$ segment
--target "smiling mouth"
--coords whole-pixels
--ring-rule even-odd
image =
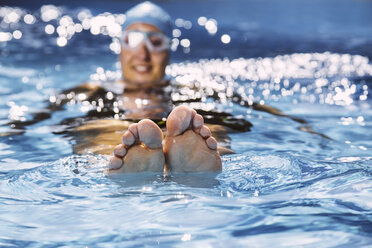
[[[151,71],[151,66],[141,65],[137,65],[133,67],[136,72],[141,73],[146,73]]]

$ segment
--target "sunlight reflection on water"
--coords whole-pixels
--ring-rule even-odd
[[[120,68],[113,58],[120,52],[121,25],[126,15],[106,12],[93,15],[90,9],[71,10],[53,5],[46,5],[34,12],[21,8],[0,7],[0,41],[1,55],[0,76],[2,80],[0,110],[1,123],[0,148],[0,245],[13,247],[70,246],[165,246],[206,247],[211,246],[242,247],[250,244],[259,247],[291,247],[367,246],[371,244],[371,173],[371,99],[370,94],[372,66],[366,55],[357,53],[315,52],[299,53],[253,58],[212,58],[173,63],[167,67],[167,75],[175,79],[171,83],[181,88],[172,96],[174,100],[197,99],[191,105],[208,111],[221,110],[251,121],[253,125],[251,132],[231,133],[233,149],[239,153],[223,157],[223,171],[218,174],[175,174],[170,177],[151,173],[106,177],[103,173],[108,158],[89,154],[72,155],[70,138],[52,133],[65,118],[80,116],[91,110],[103,110],[106,101],[111,101],[116,119],[122,103],[114,97],[121,89],[112,87],[104,97],[96,101],[88,102],[86,94],[57,94],[60,90],[79,84],[81,80],[91,80],[105,87],[105,81],[119,79],[121,75]],[[195,49],[207,50],[187,33],[199,29],[223,46],[233,48],[239,29],[229,33],[218,18],[202,16],[193,21],[176,17],[172,49],[187,55]],[[45,107],[45,99],[54,104],[67,99],[69,104],[49,119],[19,131],[5,124],[10,120],[29,120],[32,113]],[[307,120],[316,131],[326,133],[331,139],[301,131],[307,128],[290,119],[271,115],[247,108],[255,102],[270,104]],[[148,105],[147,101],[136,99],[136,105]],[[106,62],[102,52],[111,53]],[[99,37],[108,38],[103,43]]]

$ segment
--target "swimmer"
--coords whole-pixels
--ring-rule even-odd
[[[119,172],[164,171],[190,172],[199,171],[220,171],[222,166],[221,159],[217,147],[217,140],[212,137],[209,128],[205,126],[203,117],[194,110],[185,106],[177,106],[170,114],[166,123],[167,132],[163,148],[163,132],[152,120],[144,119],[137,123],[131,124],[123,136],[123,142],[114,148],[114,156],[110,159],[109,168],[106,173]],[[144,91],[163,87],[168,84],[164,79],[165,69],[169,62],[169,56],[170,40],[172,29],[169,15],[157,5],[149,2],[144,2],[127,11],[122,40],[122,47],[120,57],[121,66],[123,74],[123,85],[132,92],[144,93]]]

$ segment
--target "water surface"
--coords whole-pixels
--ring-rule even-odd
[[[366,247],[372,246],[372,180],[372,117],[371,104],[372,66],[371,61],[372,34],[371,2],[370,1],[303,1],[192,1],[160,2],[175,18],[175,32],[173,60],[167,71],[176,84],[187,87],[198,84],[202,101],[194,106],[229,112],[254,124],[250,132],[237,132],[230,135],[235,154],[223,157],[223,172],[216,174],[175,174],[170,177],[149,173],[108,177],[102,174],[108,158],[94,154],[76,155],[72,152],[73,139],[57,132],[63,119],[84,116],[89,108],[83,103],[71,102],[47,119],[19,129],[7,125],[12,121],[30,121],[33,113],[44,109],[58,92],[88,80],[103,81],[121,77],[117,57],[122,11],[133,4],[113,1],[103,4],[95,0],[89,7],[74,3],[64,7],[58,0],[47,6],[26,4],[21,7],[0,7],[0,135],[0,246],[9,247],[136,247],[140,246],[185,247]],[[247,108],[246,104],[255,102],[271,105],[289,115],[306,120],[307,124]],[[232,92],[237,92],[243,102],[233,100]],[[209,97],[217,92],[219,99]]]

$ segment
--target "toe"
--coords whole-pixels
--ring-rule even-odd
[[[121,158],[125,156],[127,152],[127,150],[125,146],[126,145],[120,144],[118,145],[114,148],[114,155],[118,157],[122,157]]]
[[[109,166],[108,164],[109,169],[117,169],[121,168],[121,167],[123,163],[122,159],[115,156],[111,157],[111,158],[109,162]]]
[[[132,132],[128,131],[126,131],[123,135],[122,139],[122,143],[127,146],[130,146],[134,144],[135,140],[135,138]]]
[[[129,125],[128,129],[133,135],[137,140],[139,136],[138,135],[138,124],[136,123],[132,123],[134,124]]]
[[[215,138],[214,137],[210,137],[206,139],[206,143],[209,148],[213,150],[217,150],[217,142]]]
[[[202,127],[204,123],[204,119],[203,118],[200,114],[196,114],[193,120],[193,127],[194,129],[198,129]]]
[[[153,121],[146,119],[142,120],[138,123],[138,132],[139,140],[148,147],[154,149],[163,147],[162,146],[162,141],[163,137],[162,132],[158,125],[156,125]]]
[[[200,129],[200,134],[203,138],[207,138],[211,136],[211,132],[209,128],[208,127],[203,125]]]
[[[167,125],[167,135],[170,136],[176,136],[181,134],[186,130],[190,128],[193,119],[196,114],[196,111],[188,107],[182,105],[177,107],[172,111],[168,117],[166,127]]]

